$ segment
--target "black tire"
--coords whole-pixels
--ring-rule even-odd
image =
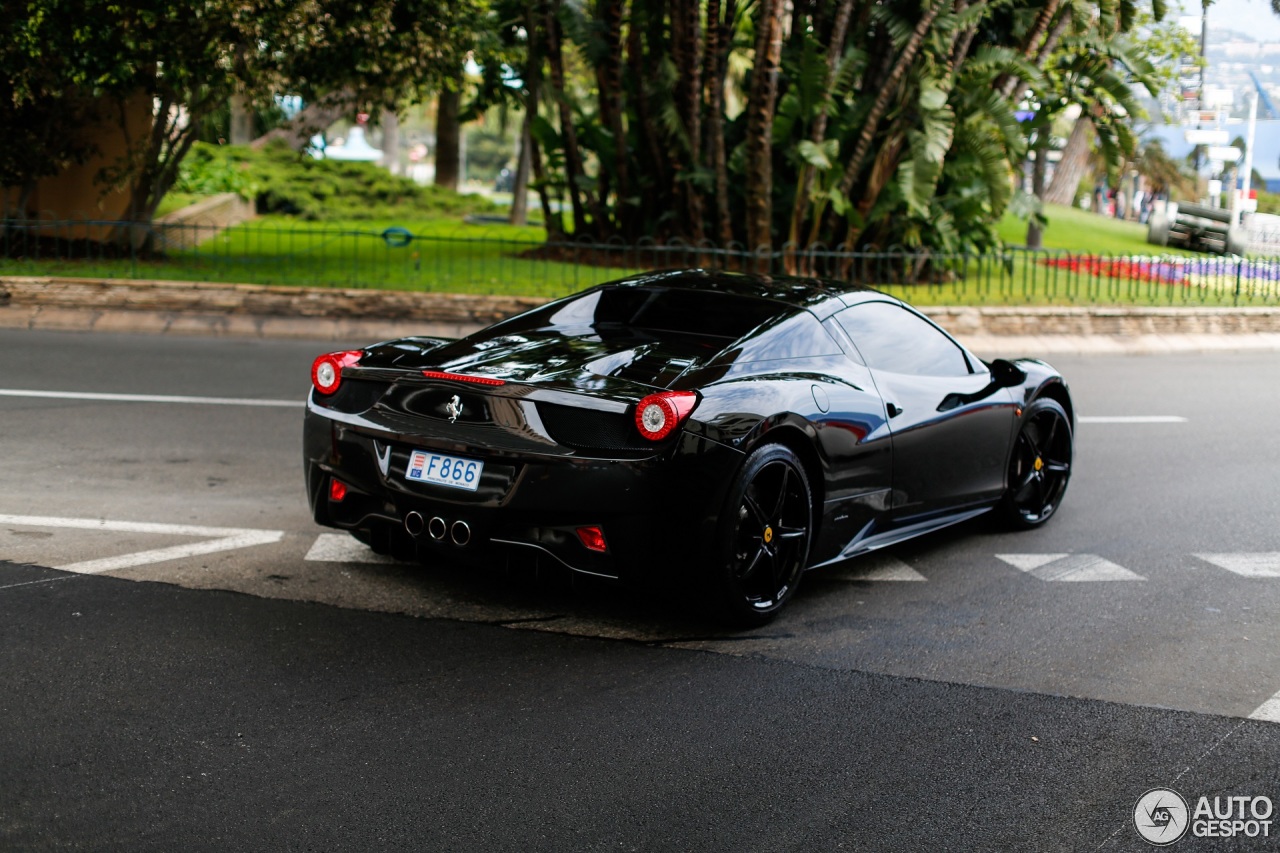
[[[1070,420],[1062,406],[1054,399],[1042,398],[1034,401],[1026,408],[1010,457],[1006,492],[1000,506],[1001,515],[1016,529],[1031,529],[1044,524],[1057,510],[1065,493],[1070,477],[1073,460],[1073,436]]]
[[[813,526],[812,496],[804,468],[797,456],[783,445],[763,445],[748,456],[729,489],[719,524],[708,588],[713,608],[723,620],[736,627],[754,627],[768,623],[794,594],[809,558]]]

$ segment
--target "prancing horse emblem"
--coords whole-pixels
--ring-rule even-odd
[[[449,417],[450,423],[454,423],[463,411],[463,407],[459,395],[454,395],[450,401],[446,405],[445,410]]]

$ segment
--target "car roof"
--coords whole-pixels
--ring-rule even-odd
[[[808,310],[821,320],[844,308],[870,298],[876,298],[897,303],[896,299],[866,286],[824,279],[779,275],[763,275],[694,268],[649,272],[609,283],[603,286],[645,286],[704,291],[715,291],[733,295],[766,299],[797,309]]]

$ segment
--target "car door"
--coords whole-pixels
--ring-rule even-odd
[[[835,315],[867,366],[885,404],[892,441],[892,510],[895,516],[912,516],[951,509],[996,498],[1003,492],[1007,453],[1016,415],[1016,402],[1009,390],[999,386],[984,365],[967,354],[957,343],[924,317],[896,303],[873,301],[858,304]]]

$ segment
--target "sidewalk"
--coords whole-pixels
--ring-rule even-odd
[[[0,276],[0,327],[82,332],[97,331],[180,335],[317,339],[361,343],[410,335],[458,337],[546,301],[538,298],[255,285]],[[930,307],[922,310],[973,350],[982,353],[1149,353],[1248,350],[1280,351],[1280,307],[1215,308],[1195,307]]]

